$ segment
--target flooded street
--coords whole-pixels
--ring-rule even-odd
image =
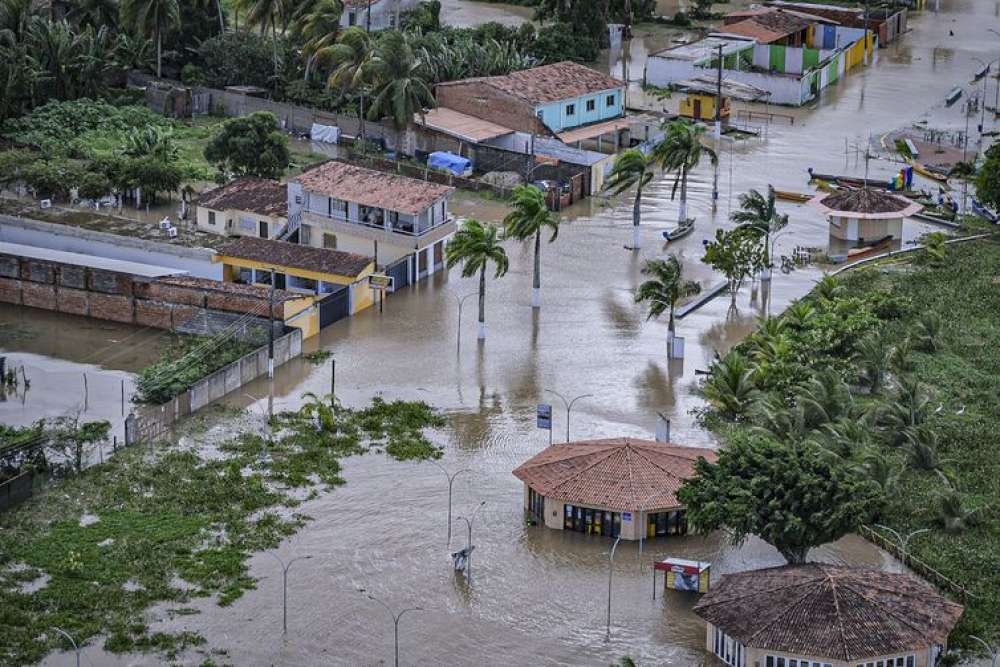
[[[751,331],[763,312],[777,312],[808,291],[822,272],[810,267],[743,290],[733,313],[724,294],[677,323],[687,349],[685,361],[666,361],[666,321],[646,321],[645,308],[632,302],[644,260],[666,256],[660,232],[677,221],[668,179],[659,177],[644,191],[641,252],[622,248],[631,238],[631,199],[590,198],[565,211],[558,240],[542,247],[542,309],[531,309],[531,253],[528,245],[505,244],[512,263],[507,276],[487,282],[487,341],[475,341],[476,297],[466,299],[459,328],[459,299],[476,291],[477,281],[443,273],[391,296],[381,314],[374,308],[337,323],[304,346],[335,353],[337,398],[358,407],[380,392],[388,399],[421,399],[447,413],[452,425],[433,436],[446,450],[441,463],[450,471],[469,469],[454,482],[454,512],[457,517],[486,502],[475,525],[472,587],[452,572],[446,536],[448,480],[435,465],[394,463],[379,454],[352,459],[345,463],[346,486],[306,503],[301,510],[315,519],[277,551],[284,558],[311,554],[314,559],[297,563],[289,574],[289,635],[281,638],[281,573],[273,558],[260,553],[250,562],[259,587],[224,610],[206,599],[193,602],[202,614],[168,619],[165,613],[152,614],[155,630],[195,629],[236,665],[391,665],[393,624],[386,610],[357,590],[371,592],[396,610],[421,605],[399,624],[402,665],[606,665],[629,653],[641,665],[698,665],[704,655],[704,624],[689,611],[697,597],[672,592],[652,598],[651,562],[666,555],[711,561],[713,575],[782,563],[776,551],[756,539],[736,549],[718,535],[662,538],[643,545],[621,543],[614,569],[611,642],[605,643],[609,539],[525,526],[521,484],[510,471],[548,444],[548,433],[535,428],[536,404],[553,402],[555,442],[565,439],[566,413],[548,389],[566,396],[593,395],[576,403],[571,422],[572,439],[624,436],[652,438],[658,412],[670,419],[675,444],[713,448],[718,443],[697,424],[697,372]],[[809,109],[777,109],[795,122],[775,121],[762,139],[720,143],[718,210],[712,211],[713,169],[706,159],[689,182],[690,212],[697,220],[696,232],[668,248],[683,261],[685,276],[708,287],[721,281],[701,260],[703,240],[728,223],[740,193],[769,186],[808,193],[806,169],[863,175],[864,163],[853,147],[919,119],[941,129],[963,127],[961,105],[944,108],[944,95],[955,85],[969,85],[976,61],[996,57],[1000,43],[985,27],[996,24],[998,2],[943,1],[941,13],[910,14],[911,33],[877,54],[877,64],[849,74]],[[293,363],[276,370],[275,409],[295,409],[305,392],[329,393],[331,366]],[[801,246],[828,248],[827,220],[808,206],[782,203],[792,222],[776,241],[775,257]],[[531,16],[529,8],[445,0],[442,19],[453,24],[501,19],[514,24]],[[853,535],[812,553],[813,559],[874,567],[892,567],[885,554]],[[41,341],[21,340],[15,349],[31,364],[35,353],[67,360],[73,373],[83,364],[101,364],[62,347],[31,349]],[[505,212],[497,202],[459,194],[453,208],[462,215],[497,221]],[[665,47],[676,33],[656,33],[649,41],[633,40],[629,80],[641,82],[644,54]],[[227,402],[260,413],[269,385],[260,379]],[[95,665],[158,664],[152,656],[113,657],[92,646],[85,653]],[[144,359],[126,356],[104,367],[109,374],[136,370]],[[933,228],[907,220],[903,231],[908,241]],[[873,178],[897,172],[897,164],[872,161]],[[465,545],[465,523],[456,524],[450,550]],[[200,438],[219,439],[227,432],[224,423]],[[63,654],[50,656],[47,665],[69,664]],[[605,65],[618,74],[622,66],[612,55]],[[640,104],[642,91],[635,82],[629,95]]]

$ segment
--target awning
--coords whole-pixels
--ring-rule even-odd
[[[618,131],[629,128],[638,120],[633,117],[625,117],[623,118],[617,118],[612,120],[576,128],[556,135],[558,139],[567,144],[573,144],[577,142],[595,138],[601,135]]]
[[[419,114],[414,117],[415,123],[471,143],[478,143],[501,136],[513,133],[512,129],[444,107],[437,107],[426,112],[422,118]]]
[[[721,87],[723,96],[739,100],[754,101],[766,99],[772,94],[768,91],[745,83],[723,79]],[[682,92],[695,92],[713,94],[717,92],[717,79],[706,77],[696,77],[671,84],[672,89]]]

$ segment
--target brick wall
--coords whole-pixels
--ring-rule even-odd
[[[549,136],[553,133],[536,117],[533,107],[521,100],[480,81],[468,81],[466,82],[436,86],[435,91],[437,106],[447,107],[466,114],[488,120],[499,125],[523,132]]]

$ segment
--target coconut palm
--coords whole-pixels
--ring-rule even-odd
[[[954,534],[961,533],[980,524],[982,508],[971,509],[967,508],[965,501],[958,490],[950,486],[946,486],[938,495],[936,499],[936,514],[937,522],[943,527],[946,532]]]
[[[698,294],[702,288],[698,282],[683,279],[683,268],[676,256],[670,255],[664,260],[648,260],[642,270],[643,274],[652,277],[639,286],[635,294],[635,302],[648,302],[648,319],[658,318],[664,311],[668,311],[668,346],[672,344],[675,330],[675,305],[678,300]]]
[[[928,472],[943,470],[946,460],[940,457],[939,448],[939,439],[935,431],[925,424],[920,426],[908,428],[903,431],[904,445],[908,455],[909,465],[915,469]]]
[[[152,39],[156,46],[156,72],[159,79],[162,75],[162,38],[164,32],[180,26],[180,9],[178,0],[123,0],[121,7],[123,24],[137,34]]]
[[[785,442],[800,442],[811,432],[807,419],[805,408],[801,404],[789,405],[779,396],[771,395],[764,399],[755,402],[752,407],[755,424],[750,431]]]
[[[690,171],[697,167],[703,156],[707,155],[713,165],[718,164],[718,157],[715,151],[701,143],[701,137],[707,132],[704,126],[694,124],[684,120],[666,121],[662,127],[667,132],[664,138],[653,150],[653,157],[663,170],[676,173],[671,194],[672,200],[680,187],[679,223],[687,220],[687,182]]]
[[[268,27],[271,27],[275,85],[278,83],[279,69],[277,30],[277,22],[285,16],[286,10],[286,0],[237,0],[236,6],[240,9],[244,9],[247,13],[246,23],[248,27],[258,28],[263,36]]]
[[[746,357],[736,352],[730,352],[726,357],[712,366],[711,373],[702,390],[705,397],[719,412],[724,418],[737,419],[745,416],[760,394],[755,385],[756,370]]]
[[[884,336],[868,336],[858,345],[857,360],[860,367],[860,378],[868,387],[870,394],[875,395],[881,391],[886,375],[893,364],[894,347],[890,345]]]
[[[796,329],[804,329],[817,315],[816,308],[811,304],[805,301],[800,300],[792,303],[781,317],[788,327]]]
[[[374,54],[374,45],[369,33],[357,26],[347,28],[338,34],[335,43],[317,54],[319,59],[329,63],[332,69],[327,81],[327,88],[339,90],[342,95],[348,92],[357,92],[360,97],[360,106],[359,119],[361,140],[365,141],[365,94],[370,74],[370,64]]]
[[[826,275],[817,281],[814,291],[815,295],[822,301],[832,301],[844,296],[846,289],[837,278],[831,275]]]
[[[757,230],[762,234],[764,245],[764,263],[768,272],[772,265],[770,254],[770,240],[772,235],[787,226],[789,219],[787,214],[782,214],[777,211],[773,187],[769,186],[766,197],[756,190],[751,190],[741,195],[739,199],[740,209],[731,214],[731,220],[741,226]]]
[[[937,352],[941,346],[942,321],[939,315],[932,311],[927,311],[917,320],[915,336],[918,348],[924,351],[932,353]]]
[[[77,0],[70,9],[68,14],[70,19],[79,27],[92,26],[95,30],[104,27],[113,30],[117,28],[120,15],[118,0]]]
[[[795,392],[798,404],[803,407],[808,424],[812,429],[852,415],[854,404],[850,389],[835,369],[825,369],[816,373],[798,385]]]
[[[532,307],[540,307],[540,254],[542,230],[547,229],[551,232],[548,242],[553,242],[557,237],[559,229],[559,218],[548,209],[544,193],[538,188],[532,185],[521,185],[514,189],[511,204],[512,210],[503,220],[508,237],[521,241],[534,240]]]
[[[652,180],[654,173],[651,160],[638,149],[630,149],[621,153],[616,159],[604,187],[616,195],[620,194],[632,187],[636,188],[632,217],[633,223],[633,236],[632,249],[639,249],[641,245],[640,233],[641,211],[641,201],[643,189]]]
[[[470,218],[464,222],[462,226],[448,242],[445,249],[446,263],[449,268],[462,263],[462,277],[473,277],[478,271],[479,277],[478,308],[478,339],[482,340],[486,338],[485,309],[486,271],[491,262],[495,265],[494,279],[504,276],[508,269],[508,258],[505,250],[498,240],[497,225],[485,224]]]
[[[905,429],[921,426],[927,419],[930,413],[930,396],[922,383],[912,377],[901,377],[899,384],[899,388],[894,399],[881,408],[879,412],[879,422],[892,436],[893,443],[898,445],[905,441]]]
[[[914,365],[912,358],[913,345],[909,335],[902,339],[893,347],[890,359],[890,367],[892,371],[898,374],[906,373],[912,370]]]
[[[398,162],[402,149],[402,134],[416,114],[423,117],[424,110],[435,106],[434,95],[421,73],[422,65],[403,34],[397,31],[389,31],[380,38],[377,44],[369,67],[373,86],[372,101],[368,114],[369,120],[378,120],[385,117],[389,117],[396,132],[396,144],[395,155]]]
[[[338,38],[339,26],[344,7],[341,0],[316,0],[310,3],[303,3],[294,11],[292,23],[292,33],[301,44],[302,54],[305,60],[304,79],[308,81],[316,62],[325,59]]]

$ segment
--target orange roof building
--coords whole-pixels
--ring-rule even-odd
[[[683,447],[653,441],[628,438],[614,438],[552,445],[512,471],[524,484],[525,509],[547,527],[632,540],[687,533],[685,510],[676,495],[681,485],[694,474],[694,465],[700,457],[714,462],[716,453],[707,449]]]

